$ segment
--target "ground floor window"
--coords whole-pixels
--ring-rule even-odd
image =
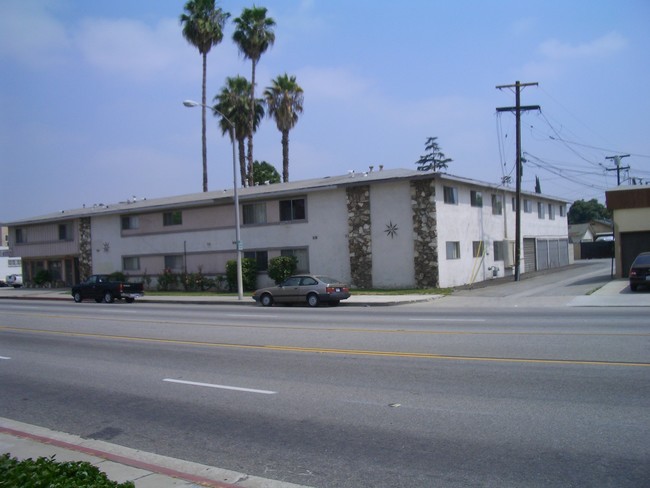
[[[172,270],[182,270],[184,267],[183,255],[168,255],[164,257],[164,268]]]
[[[446,258],[449,260],[456,259],[460,259],[460,242],[456,241],[446,241]]]
[[[309,271],[308,250],[306,249],[282,249],[281,252],[281,256],[291,256],[296,258],[297,262],[296,272],[305,273]]]
[[[122,267],[124,271],[138,271],[140,268],[140,261],[139,257],[123,257],[123,265]]]
[[[253,259],[257,262],[257,271],[264,271],[268,270],[268,251],[245,251],[244,254],[244,258]]]

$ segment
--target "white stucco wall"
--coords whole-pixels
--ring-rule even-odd
[[[413,222],[410,191],[410,185],[408,181],[400,181],[372,185],[370,193],[372,234],[372,272],[373,286],[381,288],[387,288],[412,287],[415,279],[414,267]]]

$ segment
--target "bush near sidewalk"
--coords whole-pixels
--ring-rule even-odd
[[[35,461],[31,458],[21,461],[12,457],[7,453],[0,456],[0,488],[49,488],[53,487],[60,488],[136,488],[133,482],[118,483],[109,479],[105,473],[101,472],[98,468],[87,462],[55,462],[55,456],[48,458],[40,457]]]

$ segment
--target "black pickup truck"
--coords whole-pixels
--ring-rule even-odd
[[[111,281],[108,275],[92,275],[85,281],[77,285],[73,286],[71,291],[74,301],[78,303],[85,299],[93,299],[97,302],[111,303],[116,299],[120,300],[123,299],[128,303],[132,303],[135,299],[144,296],[143,283],[130,283],[118,281]]]

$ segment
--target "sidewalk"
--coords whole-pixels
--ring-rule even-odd
[[[56,461],[77,461],[88,462],[96,466],[112,480],[119,483],[133,481],[137,488],[197,488],[201,487],[222,488],[307,488],[299,485],[250,476],[236,472],[171,458],[124,447],[102,441],[86,439],[76,436],[3,418],[0,418],[0,453],[9,453],[11,457],[21,460],[55,456]]]
[[[237,296],[227,295],[188,296],[174,295],[149,295],[145,293],[144,297],[135,301],[141,303],[170,303],[201,304],[205,305],[214,304],[224,304],[246,306],[261,306],[254,301],[249,293],[243,295],[243,300],[238,300]],[[349,298],[341,302],[341,306],[386,306],[419,302],[425,302],[439,298],[444,295],[424,295],[420,294],[398,295],[353,295]],[[0,288],[0,299],[49,300],[64,300],[73,301],[70,290],[65,288],[53,289],[9,288],[11,287]]]

